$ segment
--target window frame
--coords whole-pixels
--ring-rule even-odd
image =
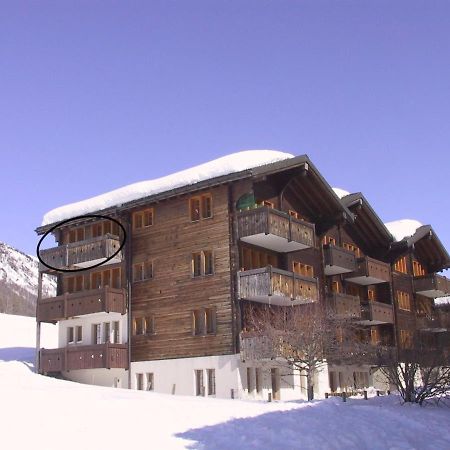
[[[215,274],[214,251],[208,249],[195,252],[191,253],[191,278],[199,278],[203,277],[212,276]],[[206,273],[207,266],[206,264],[207,256],[208,255],[210,259],[210,272]],[[199,266],[197,271],[197,262]]]
[[[188,200],[189,214],[190,222],[195,223],[205,220],[210,219],[214,217],[213,208],[213,198],[212,193],[208,192],[194,196],[191,196]],[[199,205],[197,209],[193,207],[194,202]],[[206,215],[209,208],[209,215]],[[196,211],[195,216],[192,212]]]
[[[154,207],[146,208],[145,209],[133,212],[132,217],[132,228],[133,232],[137,232],[142,231],[148,229],[154,225],[155,221],[155,216]],[[148,224],[146,226],[146,218],[147,214],[150,219]],[[140,224],[138,227],[138,223]]]

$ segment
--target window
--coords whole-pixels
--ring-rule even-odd
[[[304,218],[297,212],[293,210],[289,210],[288,213],[290,216],[298,220],[304,220]]]
[[[206,308],[205,313],[206,329],[206,333],[209,334],[215,334],[216,332],[216,309],[214,308]]]
[[[199,396],[204,396],[205,394],[204,382],[203,377],[203,370],[194,370],[195,376],[196,395]]]
[[[413,335],[412,331],[408,330],[405,330],[401,329],[400,332],[400,346],[403,348],[408,349],[412,347],[413,341]]]
[[[147,382],[146,390],[149,391],[153,391],[154,389],[154,374],[152,373],[147,373],[146,376],[146,384]]]
[[[191,263],[191,268],[192,276],[196,277],[204,275],[211,275],[214,273],[213,260],[213,255],[212,251],[206,250],[205,251],[197,252],[192,254]]]
[[[76,326],[76,342],[78,343],[82,342],[82,326]]]
[[[204,323],[205,325],[204,316],[204,311],[202,310],[196,310],[192,312],[193,325],[192,323],[193,334],[196,335],[204,335]]]
[[[142,211],[135,212],[133,215],[133,230],[137,230],[145,228],[147,228],[153,225],[154,219],[154,212],[153,208],[149,208]]]
[[[205,275],[209,275],[213,274],[213,256],[211,251],[205,251],[203,252],[204,258],[204,273]]]
[[[137,390],[144,390],[144,374],[140,373],[139,373],[137,374],[136,375],[136,386]]]
[[[102,340],[101,331],[101,324],[93,324],[92,327],[92,340],[93,344],[101,344]]]
[[[251,393],[254,389],[253,377],[252,368],[248,367],[246,371],[247,373],[247,387],[248,393]]]
[[[193,335],[200,336],[216,333],[216,308],[212,307],[211,308],[199,309],[192,311],[192,327]]]
[[[133,282],[148,280],[153,278],[153,262],[151,261],[147,261],[139,263],[133,265]]]
[[[73,343],[74,343],[74,327],[68,327],[67,330],[67,340],[68,344]]]
[[[121,288],[121,279],[120,268],[117,268],[112,270],[112,287],[115,288]]]
[[[119,321],[114,321],[112,324],[112,343],[120,343],[120,336],[119,325]]]
[[[332,281],[331,284],[331,292],[334,293],[340,293],[341,291],[340,285],[338,281]]]
[[[360,297],[360,288],[356,285],[351,283],[347,283],[349,284],[346,284],[346,292],[347,294],[355,296]]]
[[[417,261],[413,261],[413,272],[414,276],[422,276],[426,274],[426,272],[422,265]]]
[[[294,261],[293,264],[293,272],[298,273],[296,274],[302,275],[306,277],[311,277],[311,279],[314,275],[314,271],[312,266],[298,262]]]
[[[102,276],[101,272],[91,273],[91,289],[100,289],[102,286]]]
[[[154,316],[147,316],[145,317],[138,317],[133,320],[133,327],[134,333],[135,335],[139,335],[154,334]]]
[[[71,229],[66,236],[67,242],[68,243],[72,243],[81,241],[85,240],[85,232],[84,227],[78,227],[80,228]]]
[[[91,289],[99,289],[103,288],[107,286],[115,288],[121,288],[121,268],[115,268],[91,273]],[[88,279],[83,280],[86,282],[84,289],[88,288]]]
[[[263,200],[263,201],[257,203],[258,206],[263,206],[268,207],[274,209],[275,207],[275,203],[267,200]]]
[[[105,322],[103,325],[104,332],[103,334],[105,343],[109,343],[111,339],[111,327],[109,322]]]
[[[207,374],[208,392],[208,396],[211,396],[216,395],[216,386],[215,373],[215,369],[207,369]]]
[[[327,244],[336,246],[336,239],[333,237],[325,235],[322,239],[322,243],[323,245],[327,245]]]
[[[212,194],[202,194],[204,195],[189,198],[189,204],[190,218],[193,223],[201,219],[205,219],[213,217],[212,204]]]
[[[399,308],[400,309],[408,311],[411,311],[411,301],[410,296],[408,293],[401,291],[396,291],[397,301]]]
[[[360,249],[356,246],[353,244],[347,243],[343,243],[343,245],[342,245],[344,249],[354,252],[357,257],[361,256],[360,255]]]
[[[265,267],[269,265],[276,267],[278,266],[278,257],[274,254],[256,250],[246,247],[242,247],[241,258],[241,264],[242,270],[250,270]]]
[[[371,342],[373,345],[377,345],[381,343],[380,331],[379,330],[377,327],[372,327],[370,332],[371,336]]]
[[[394,264],[394,270],[399,272],[407,274],[408,273],[407,268],[407,264],[406,257],[400,257]]]
[[[256,368],[255,371],[255,380],[257,394],[262,392],[262,369],[260,368]]]
[[[144,319],[145,334],[154,334],[155,332],[155,327],[154,316],[146,316]]]
[[[377,300],[376,299],[376,293],[374,289],[369,289],[369,287],[367,291],[368,299],[368,300],[373,301]]]

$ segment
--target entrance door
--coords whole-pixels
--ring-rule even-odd
[[[279,369],[277,368],[272,368],[271,371],[271,377],[272,391],[273,399],[276,400],[280,400],[280,376]]]

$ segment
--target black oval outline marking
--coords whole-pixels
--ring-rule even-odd
[[[97,214],[87,214],[70,218],[65,220],[58,223],[47,231],[41,238],[38,243],[36,250],[36,254],[38,259],[43,265],[49,269],[57,272],[61,272],[70,273],[79,272],[92,269],[100,266],[106,263],[117,255],[121,251],[125,244],[127,235],[126,231],[123,225],[117,220],[111,217],[106,216]],[[58,269],[45,263],[40,256],[40,247],[44,239],[57,228],[66,223],[76,220],[87,218],[94,218],[105,219],[110,220],[118,224],[122,230],[123,234],[123,241],[120,246],[118,250],[111,256],[104,261],[88,267],[86,268],[72,269]]]

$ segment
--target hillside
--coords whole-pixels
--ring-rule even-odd
[[[0,241],[0,312],[12,314],[18,314],[32,316],[35,314],[35,309],[38,285],[38,262],[37,258],[27,255]],[[56,283],[48,277],[44,277],[43,282],[43,293],[45,297],[54,295],[56,288]]]
[[[338,398],[311,402],[257,402],[191,397],[179,397],[140,391],[133,391],[84,385],[37,375],[30,370],[34,356],[35,323],[32,318],[0,314],[0,422],[2,426],[1,447],[7,449],[66,450],[104,448],[111,450],[127,448],[164,449],[267,449],[271,450],[310,449],[381,450],[390,449],[447,450],[450,446],[450,407],[401,405],[397,396],[371,398],[367,401],[351,398],[344,404]],[[49,347],[56,345],[56,326],[43,324],[43,345]]]

